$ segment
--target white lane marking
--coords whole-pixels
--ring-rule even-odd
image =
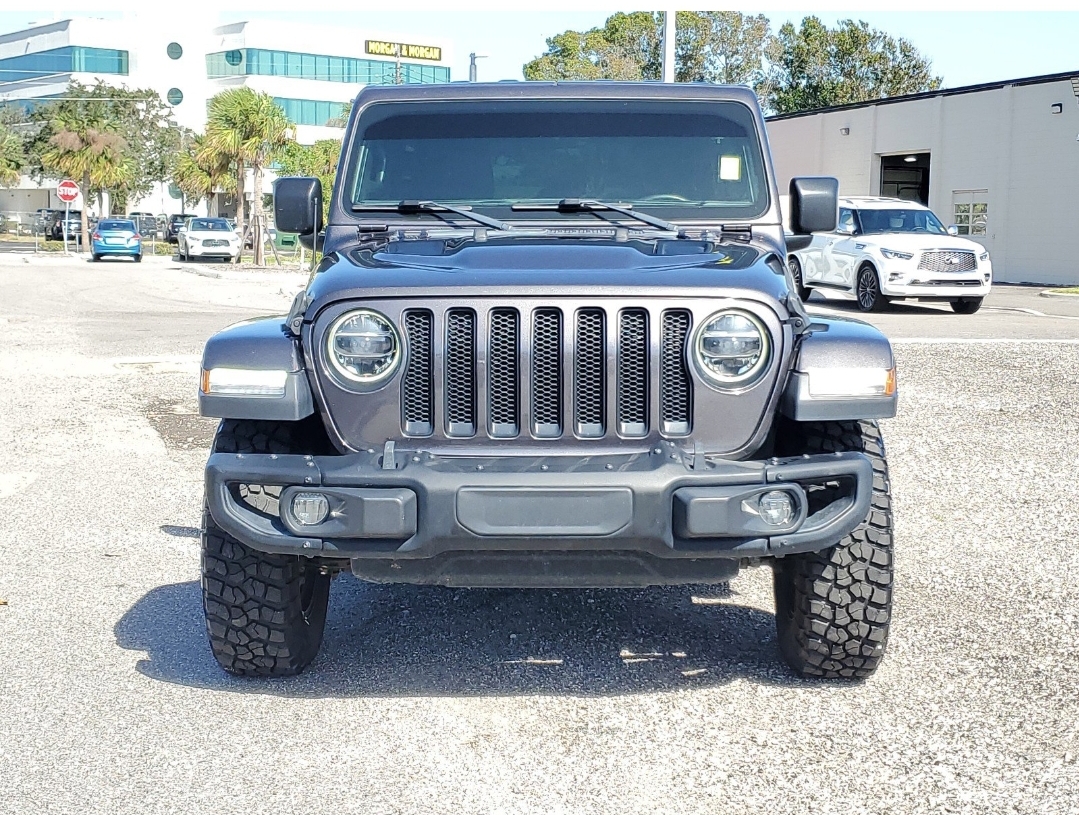
[[[891,345],[913,345],[917,344],[938,345],[956,344],[961,345],[990,344],[1025,345],[1079,345],[1079,339],[1019,339],[997,338],[938,338],[920,337],[918,338],[890,338]]]

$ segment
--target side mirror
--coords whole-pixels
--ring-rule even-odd
[[[838,220],[838,199],[839,183],[837,179],[829,177],[804,177],[792,179],[790,183],[790,224],[792,232],[796,234],[808,234],[816,232],[830,232],[835,230]]]
[[[287,177],[277,179],[274,184],[274,220],[276,228],[284,232],[298,233],[302,242],[305,236],[315,236],[322,228],[322,191],[320,179],[308,177]]]
[[[954,237],[959,235],[959,231],[957,226],[953,224],[954,225],[950,225],[946,228],[947,234]]]

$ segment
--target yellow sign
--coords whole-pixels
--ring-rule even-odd
[[[417,59],[435,61],[441,61],[441,47],[367,40],[365,44],[366,53],[380,56],[397,57],[399,48],[399,56],[403,59]]]

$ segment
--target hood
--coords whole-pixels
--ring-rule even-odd
[[[906,252],[916,253],[929,250],[946,250],[967,251],[979,254],[987,251],[985,247],[974,241],[965,238],[923,233],[878,233],[857,236],[855,240],[859,242],[867,242],[875,246]]]
[[[781,300],[788,294],[782,262],[774,255],[753,246],[692,240],[609,241],[533,240],[520,238],[502,241],[473,242],[426,240],[394,242],[374,251],[357,249],[328,254],[308,285],[308,294],[313,302],[353,298],[405,296],[534,296],[630,294],[639,287],[641,295],[670,296],[753,296]]]

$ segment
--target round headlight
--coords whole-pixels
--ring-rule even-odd
[[[376,312],[363,309],[345,313],[334,322],[327,334],[327,355],[335,371],[346,380],[365,385],[372,385],[389,377],[397,367],[401,356],[401,347],[395,327],[387,318]]]
[[[695,345],[695,354],[699,369],[705,377],[722,386],[734,387],[748,385],[756,379],[767,364],[769,356],[769,342],[767,330],[755,316],[741,310],[728,310],[713,314],[703,323],[697,334]]]

